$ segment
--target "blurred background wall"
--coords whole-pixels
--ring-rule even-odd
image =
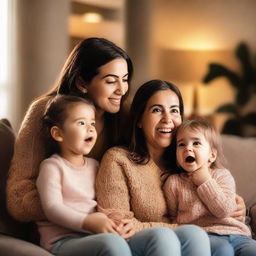
[[[7,67],[5,78],[0,80],[0,117],[8,117],[14,125],[17,130],[28,106],[32,99],[48,91],[52,86],[67,56],[76,43],[85,38],[93,36],[107,38],[127,50],[134,63],[135,73],[132,85],[132,96],[139,85],[147,80],[154,78],[164,79],[176,83],[181,90],[185,100],[185,108],[187,117],[193,114],[204,116],[212,115],[215,109],[223,103],[233,102],[235,93],[234,89],[226,79],[216,79],[206,86],[201,82],[207,71],[209,62],[218,62],[239,73],[240,69],[239,63],[234,56],[234,48],[243,40],[254,52],[256,47],[255,13],[256,7],[256,1],[252,0],[163,0],[38,0],[2,0],[1,5],[6,1],[6,23],[1,21],[2,27],[8,23],[8,31],[1,30],[1,38],[8,40],[7,45],[1,44],[1,53],[8,53],[6,61],[1,63],[1,70]],[[217,126],[221,126],[223,122],[221,116],[215,120]]]

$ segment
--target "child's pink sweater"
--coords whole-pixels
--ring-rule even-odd
[[[174,222],[181,224],[194,224],[202,227],[208,232],[216,233],[221,235],[236,234],[250,236],[251,233],[248,227],[242,222],[229,216],[236,210],[237,206],[236,201],[235,182],[230,172],[225,169],[220,169],[211,171],[212,178],[199,186],[197,186],[191,182],[186,174],[170,175],[164,186],[165,196],[166,194],[167,203],[170,215],[173,216]]]
[[[36,183],[39,192],[43,210],[49,221],[45,221],[37,222],[40,235],[40,240],[41,246],[49,250],[54,242],[62,237],[69,235],[77,236],[79,232],[87,232],[82,229],[82,224],[86,216],[94,211],[97,204],[95,200],[95,178],[98,167],[98,163],[96,160],[89,158],[85,158],[85,165],[80,167],[75,166],[55,153],[49,158],[43,161],[40,166],[40,172]]]

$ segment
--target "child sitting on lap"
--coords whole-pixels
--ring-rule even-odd
[[[230,172],[224,168],[220,161],[222,153],[221,154],[220,138],[213,126],[204,120],[187,120],[177,130],[175,143],[177,164],[176,168],[170,171],[170,175],[164,185],[164,189],[170,216],[177,224],[194,224],[202,227],[208,232],[211,244],[212,255],[218,254],[219,255],[231,256],[235,255],[244,256],[251,256],[256,255],[256,241],[252,239],[250,231],[246,224],[230,216],[237,208],[235,182]]]

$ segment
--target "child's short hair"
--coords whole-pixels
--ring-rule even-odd
[[[182,131],[189,129],[200,132],[202,133],[212,149],[216,150],[217,154],[216,160],[212,163],[210,167],[213,168],[223,168],[224,164],[224,159],[220,135],[215,128],[213,124],[208,121],[204,119],[195,119],[191,120],[187,120],[182,123],[178,128],[176,132],[176,139],[179,132]]]
[[[49,145],[52,147],[51,150],[51,154],[59,152],[59,149],[58,144],[52,137],[50,131],[53,126],[55,126],[62,127],[62,126],[64,122],[67,117],[67,109],[72,105],[79,103],[83,103],[89,106],[95,111],[95,107],[93,103],[88,99],[82,98],[77,96],[69,95],[57,95],[51,100],[47,103],[46,108],[44,114],[42,118],[43,128],[47,138],[49,139],[49,142],[53,145]]]

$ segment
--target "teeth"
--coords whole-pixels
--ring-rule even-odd
[[[158,130],[158,131],[166,133],[169,133],[173,130],[169,128],[160,128],[156,130]]]
[[[111,99],[109,100],[115,103],[120,103],[120,99]]]

